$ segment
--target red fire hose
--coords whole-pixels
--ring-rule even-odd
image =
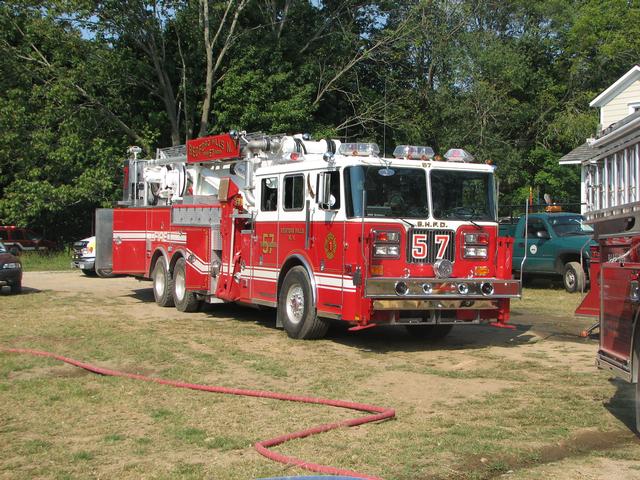
[[[396,417],[393,409],[346,401],[291,395],[267,391],[240,389],[187,383],[171,380],[156,378],[103,368],[49,352],[29,349],[11,348],[0,347],[0,351],[18,354],[26,354],[51,358],[64,362],[100,375],[120,377],[133,379],[181,388],[234,395],[255,397],[332,406],[371,413],[371,415],[320,425],[274,438],[257,442],[254,447],[262,455],[270,459],[281,463],[298,466],[304,469],[316,472],[335,475],[344,475],[373,480],[380,480],[375,477],[353,471],[317,464],[271,451],[269,447],[277,446],[290,440],[306,437],[338,428],[355,426]]]

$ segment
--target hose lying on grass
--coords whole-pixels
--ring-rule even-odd
[[[260,454],[270,459],[281,463],[298,466],[304,469],[325,474],[344,475],[366,479],[377,480],[377,477],[371,476],[348,470],[317,464],[271,451],[269,447],[277,446],[290,440],[302,438],[342,427],[350,427],[396,417],[393,409],[346,401],[312,397],[299,396],[267,391],[230,388],[218,386],[201,385],[151,377],[103,368],[50,352],[29,349],[0,347],[0,351],[17,354],[24,354],[52,358],[97,374],[108,376],[121,377],[175,387],[217,393],[264,398],[313,404],[325,405],[370,413],[370,415],[329,423],[290,433],[274,438],[257,442],[254,447]]]

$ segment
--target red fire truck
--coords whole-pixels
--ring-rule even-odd
[[[636,383],[636,427],[640,433],[640,329],[638,319],[640,312],[640,148],[639,133],[640,111],[605,131],[590,142],[589,148],[582,147],[582,191],[586,206],[584,214],[594,229],[594,238],[599,244],[591,248],[590,276],[592,283],[591,290],[575,312],[580,315],[594,316],[600,321],[593,328],[600,326],[600,342],[597,357],[597,367],[609,370],[629,382]]]
[[[331,320],[346,321],[353,331],[381,325],[401,325],[417,336],[437,338],[447,335],[454,325],[492,321],[496,326],[505,326],[509,319],[509,299],[521,296],[520,282],[511,278],[512,239],[499,237],[493,165],[472,162],[473,158],[464,150],[454,149],[439,161],[430,147],[398,145],[392,159],[379,156],[378,146],[370,143],[342,143],[334,139],[313,141],[306,135],[274,136],[233,132],[189,141],[186,146],[159,150],[155,160],[137,159],[138,149],[126,163],[124,197],[117,208],[97,211],[97,268],[152,280],[156,304],[184,311],[195,311],[201,303],[233,302],[277,308],[277,323],[291,338],[310,339],[323,337]]]

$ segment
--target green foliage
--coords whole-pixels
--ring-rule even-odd
[[[481,160],[490,159],[498,166],[502,204],[519,203],[528,197],[529,187],[541,195],[550,192],[556,201],[579,201],[578,171],[557,165],[557,159],[595,133],[599,116],[587,103],[640,59],[640,9],[638,2],[622,0],[516,0],[511,2],[427,0],[359,2],[355,0],[326,1],[252,0],[238,13],[235,31],[229,26],[241,1],[208,0],[211,38],[220,31],[212,45],[215,68],[207,130],[211,133],[232,129],[272,132],[310,132],[320,137],[375,140],[389,152],[398,143],[429,144],[441,152],[451,147],[464,147]],[[29,226],[64,242],[91,233],[93,210],[117,200],[120,183],[120,165],[128,144],[141,145],[151,156],[155,148],[182,142],[198,134],[205,95],[206,57],[202,1],[179,0],[50,0],[37,3],[20,1],[0,4],[0,178],[0,222]]]

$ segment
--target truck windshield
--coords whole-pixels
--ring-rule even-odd
[[[363,188],[366,193],[366,217],[408,218],[427,218],[429,213],[428,208],[426,175],[424,169],[372,166],[354,166],[345,168],[346,208],[348,217],[363,217]]]
[[[563,215],[555,217],[551,216],[548,220],[555,232],[559,236],[582,235],[589,235],[593,234],[593,228],[584,223],[585,219],[582,215]]]
[[[493,174],[489,172],[478,172],[447,170],[433,170],[430,175],[432,199],[433,217],[437,219],[466,220],[496,221],[496,215]]]

